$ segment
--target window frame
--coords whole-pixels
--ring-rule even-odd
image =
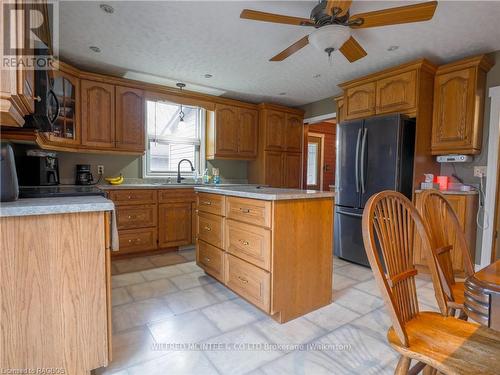
[[[192,178],[197,174],[197,176],[201,176],[206,168],[206,148],[205,144],[206,124],[207,114],[204,108],[197,106],[182,104],[183,105],[197,108],[199,112],[199,134],[200,140],[199,151],[195,153],[195,164],[194,162],[195,172],[187,171],[181,171],[183,177]],[[145,118],[144,122],[145,124],[145,152],[142,158],[142,178],[155,179],[159,179],[173,177],[177,177],[177,171],[159,172],[150,171],[150,153],[147,118],[147,110],[144,114]],[[171,101],[154,98],[146,98],[145,106],[147,106],[147,101],[160,102],[177,105],[181,105],[181,103],[176,103]]]

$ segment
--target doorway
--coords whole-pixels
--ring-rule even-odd
[[[307,183],[306,185],[307,189],[318,190],[322,190],[323,182],[324,158],[324,134],[310,133],[309,132],[307,140]]]

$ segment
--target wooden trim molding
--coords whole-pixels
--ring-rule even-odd
[[[489,130],[488,143],[487,175],[485,201],[484,206],[486,211],[485,220],[485,227],[483,231],[483,236],[480,263],[478,268],[483,268],[491,263],[491,256],[493,248],[495,231],[494,218],[496,206],[496,194],[499,184],[498,165],[500,137],[500,86],[489,88],[489,95],[491,102]]]

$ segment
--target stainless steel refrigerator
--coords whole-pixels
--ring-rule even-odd
[[[363,210],[367,201],[373,194],[386,190],[396,190],[410,198],[412,193],[413,167],[415,136],[415,121],[399,114],[395,115],[379,116],[361,120],[346,121],[337,125],[336,191],[337,189],[334,226],[334,253],[340,258],[363,265],[369,266],[362,238],[361,222]]]

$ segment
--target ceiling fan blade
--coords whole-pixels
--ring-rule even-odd
[[[308,45],[308,36],[305,36],[281,52],[270,59],[270,61],[282,61],[291,55],[307,45]]]
[[[266,22],[294,25],[304,26],[302,25],[311,26],[315,25],[313,24],[310,19],[283,15],[264,12],[257,11],[253,10],[245,9],[240,13],[240,18]]]
[[[392,8],[370,12],[357,14],[350,17],[350,21],[358,19],[362,19],[365,21],[360,25],[352,25],[351,28],[366,28],[390,25],[426,21],[432,19],[437,5],[437,1],[431,1],[429,2]]]
[[[336,15],[338,16],[342,16],[344,15],[348,12],[352,2],[352,0],[327,0],[327,4],[325,10],[327,14],[332,15],[333,11],[333,8],[337,8],[341,9],[341,12]]]
[[[351,36],[340,48],[339,50],[351,63],[356,61],[366,56],[368,54],[367,53],[363,48],[357,41],[356,39]]]

